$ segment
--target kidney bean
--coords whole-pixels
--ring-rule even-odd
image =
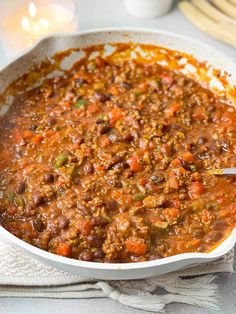
[[[107,202],[106,200],[105,207],[108,211],[113,211],[117,210],[118,206],[117,202],[114,200],[108,200]]]
[[[99,217],[93,217],[91,220],[92,225],[95,226],[101,226],[103,227],[107,225],[108,223],[107,219],[103,218],[105,217],[97,216]]]
[[[44,182],[47,183],[53,183],[54,181],[54,175],[51,173],[46,173],[44,176]]]
[[[86,80],[82,78],[77,78],[75,81],[75,85],[76,87],[80,87],[84,84],[88,83],[87,80]]]
[[[100,135],[108,133],[111,129],[111,127],[107,125],[102,125],[99,130]]]
[[[36,231],[41,232],[44,230],[45,226],[41,218],[37,217],[33,222],[33,225]]]
[[[69,223],[69,222],[68,218],[64,215],[60,215],[58,218],[58,223],[60,228],[64,229],[64,228],[68,227]]]
[[[35,207],[31,205],[33,204],[29,204],[25,207],[24,211],[26,216],[29,217],[34,216],[36,214],[36,210],[33,208]]]
[[[193,237],[198,238],[202,238],[204,235],[204,231],[200,229],[195,229],[197,230],[194,230],[192,234],[193,234]]]
[[[92,174],[94,172],[94,168],[92,163],[88,163],[84,165],[84,171],[88,174]]]
[[[91,200],[92,199],[90,194],[86,193],[84,194],[83,194],[81,198],[83,198],[81,199],[87,202]]]
[[[199,145],[202,145],[206,143],[207,142],[207,138],[205,137],[199,137],[198,142]]]
[[[79,202],[77,209],[78,211],[82,213],[82,214],[86,216],[90,214],[90,212],[89,208],[88,208],[84,205],[80,203]]]
[[[103,119],[100,118],[96,120],[96,124],[99,124],[97,125],[105,123],[106,121]]]
[[[205,239],[205,242],[208,243],[213,243],[219,241],[222,237],[222,233],[219,231],[212,231],[208,233]]]
[[[36,193],[32,195],[32,201],[35,206],[37,206],[41,205],[44,200],[44,198],[41,194],[37,193]]]
[[[52,117],[49,117],[48,122],[47,120],[48,124],[48,125],[52,126],[52,125],[56,124],[57,121],[56,118]]]
[[[111,95],[106,93],[96,92],[95,94],[95,98],[102,102],[104,102],[110,99],[111,97]]]
[[[93,255],[91,251],[88,249],[83,250],[80,254],[79,257],[79,258],[84,261],[91,261],[93,259]]]
[[[87,238],[88,243],[93,247],[101,247],[102,245],[102,240],[100,239],[96,236],[91,234],[92,235],[88,235]]]
[[[113,132],[109,134],[108,137],[111,142],[113,142],[113,143],[118,141],[119,139],[119,137],[117,133]]]
[[[128,90],[132,88],[132,84],[127,82],[122,82],[121,84],[121,88],[122,87]]]
[[[105,254],[104,253],[102,249],[100,248],[98,248],[93,254],[93,255],[95,259],[99,259],[103,258]]]
[[[20,182],[16,187],[15,193],[17,194],[21,194],[25,192],[26,187],[26,183],[24,182]]]
[[[123,136],[123,141],[127,143],[130,143],[134,138],[131,133],[128,133]]]
[[[29,129],[33,131],[35,131],[37,129],[38,125],[36,124],[32,124]]]

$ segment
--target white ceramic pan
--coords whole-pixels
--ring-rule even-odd
[[[60,34],[50,37],[44,39],[28,51],[19,57],[0,72],[0,95],[16,79],[31,70],[33,65],[37,64],[58,52],[66,50],[70,48],[83,48],[91,45],[98,44],[121,42],[130,42],[152,44],[165,47],[171,49],[182,51],[193,55],[198,61],[206,61],[215,68],[222,71],[226,71],[231,75],[230,84],[236,83],[236,65],[232,62],[210,47],[174,34],[159,31],[134,29],[111,29],[109,30],[100,30],[81,32],[76,34],[60,35]],[[193,265],[218,259],[232,249],[236,240],[236,228],[219,246],[209,253],[187,253],[152,261],[133,263],[116,264],[87,262],[63,257],[52,254],[32,246],[17,238],[0,226],[0,239],[8,242],[20,248],[33,257],[52,266],[63,270],[92,278],[107,279],[137,279],[165,273]],[[212,77],[212,85],[218,86],[221,89],[228,89],[219,85],[216,77]],[[192,67],[186,67],[186,73],[194,72]],[[1,105],[0,110],[3,114],[7,107]],[[208,68],[210,73],[212,68]]]

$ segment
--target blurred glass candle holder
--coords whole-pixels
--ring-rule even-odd
[[[34,0],[30,1],[24,0],[12,0],[10,1],[1,1],[0,6],[0,24],[1,42],[8,58],[11,58],[26,49],[32,46],[34,42],[43,37],[53,33],[64,32],[72,32],[78,30],[78,13],[75,1],[71,0]]]

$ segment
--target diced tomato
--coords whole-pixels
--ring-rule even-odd
[[[8,150],[3,150],[1,151],[0,152],[0,162],[5,162],[8,158],[9,160],[10,155],[10,151]]]
[[[66,101],[62,103],[63,109],[67,109],[66,110],[70,108],[71,107],[71,103],[72,102]]]
[[[101,68],[105,66],[106,65],[106,61],[102,58],[100,57],[96,57],[95,60],[96,65]]]
[[[90,115],[94,114],[99,112],[101,108],[99,103],[90,103],[87,108],[87,113]]]
[[[145,254],[147,252],[148,248],[146,244],[143,239],[136,237],[131,237],[125,241],[125,247],[128,252],[139,256]]]
[[[182,152],[180,156],[183,160],[185,162],[190,163],[194,161],[194,157],[192,153],[188,151],[184,152]]]
[[[127,160],[128,165],[129,164],[131,171],[136,172],[137,172],[141,171],[143,167],[142,166],[138,161],[138,157],[136,156],[131,156],[133,157],[129,157]]]
[[[32,229],[32,225],[29,221],[27,222],[26,220],[24,223],[23,221],[20,225],[21,230],[23,230],[27,232],[32,232],[33,228]]]
[[[71,246],[69,244],[65,243],[61,243],[63,242],[59,243],[55,251],[57,253],[55,254],[61,255],[66,257],[70,256],[71,252]]]
[[[24,143],[24,139],[22,135],[20,130],[17,128],[16,127],[13,131],[13,140],[16,145],[20,145]]]
[[[174,169],[175,173],[177,176],[181,176],[185,174],[187,171],[186,169],[182,167],[177,167],[179,168]]]
[[[146,182],[147,184],[147,179],[145,178],[141,178],[140,177],[139,182],[141,186],[145,186]]]
[[[200,215],[202,223],[206,224],[210,224],[213,220],[214,218],[214,214],[213,216],[212,212],[209,211],[205,209],[201,211]]]
[[[111,143],[110,138],[109,140],[108,136],[104,135],[100,137],[100,143],[102,147],[108,147]]]
[[[203,192],[204,194],[204,188],[203,184],[197,181],[195,182],[191,182],[190,186],[189,187],[189,194],[192,199],[197,199]]]
[[[55,186],[58,187],[62,187],[65,183],[65,181],[61,178],[60,178],[56,181]]]
[[[109,90],[109,93],[115,96],[119,95],[119,90],[116,86],[112,85],[114,86],[110,86],[108,92]]]
[[[109,112],[110,123],[113,127],[117,121],[123,118],[124,113],[123,113],[122,109],[118,107],[114,107],[111,111],[112,112]]]
[[[133,205],[134,207],[138,207],[142,205],[142,201],[136,201]]]
[[[177,111],[181,108],[181,105],[179,103],[175,102],[170,106],[170,107],[165,110],[165,116],[168,118],[170,118],[174,116]]]
[[[163,82],[166,84],[171,85],[173,83],[173,79],[169,74],[165,73],[161,74],[160,77],[161,77]]]
[[[175,199],[171,200],[171,202],[172,206],[179,209],[180,207],[181,202],[180,201],[179,199]]]
[[[179,209],[178,209],[174,207],[168,207],[170,208],[165,208],[162,212],[163,215],[169,223],[172,223],[177,220],[180,215],[180,213]]]
[[[219,128],[221,128],[226,131],[224,132],[229,132],[233,130],[234,130],[235,123],[235,119],[233,115],[232,116],[232,112],[228,111],[225,111],[222,116],[221,119],[223,123],[219,125]]]
[[[136,107],[138,110],[143,110],[145,107],[146,106],[142,103],[138,103]]]
[[[202,242],[201,239],[196,239],[192,240],[186,243],[186,249],[195,249],[199,247]]]
[[[73,79],[75,79],[79,78],[84,80],[88,82],[89,83],[93,82],[92,81],[92,78],[90,74],[89,73],[85,73],[82,71],[78,71],[78,72],[74,74]]]
[[[77,227],[79,231],[82,235],[89,235],[90,231],[91,231],[92,225],[90,221],[88,220],[81,220],[77,222]]]
[[[164,158],[159,152],[154,152],[154,157],[157,162],[160,161]]]
[[[160,219],[159,217],[155,216],[149,216],[148,219],[154,226],[160,229],[166,229],[168,227],[168,223],[167,222]]]
[[[25,130],[25,132],[24,130],[22,134],[23,138],[27,140],[27,139],[31,139],[35,134],[34,132],[29,130]]]
[[[171,167],[175,168],[181,166],[181,162],[180,159],[176,158],[177,159],[173,159],[170,164],[170,168]]]
[[[219,197],[216,199],[217,203],[222,204],[226,201],[226,199],[223,195],[222,197]]]
[[[17,212],[17,208],[13,205],[9,205],[7,208],[7,214],[11,216],[14,216]]]
[[[179,188],[179,182],[177,178],[173,177],[174,178],[170,178],[168,181],[168,185],[171,189],[178,190]]]
[[[171,170],[169,174],[169,178],[176,178],[176,174],[175,171]]]
[[[112,196],[115,200],[120,199],[118,198],[122,195],[122,191],[120,190],[113,190],[112,192]]]
[[[162,144],[160,148],[160,151],[163,156],[165,156],[170,157],[172,154],[172,149],[170,145],[166,144]]]
[[[106,168],[102,165],[95,164],[94,167],[97,173],[98,171],[98,173],[104,171],[105,169]]]
[[[203,111],[202,108],[203,107],[198,106],[200,107],[195,107],[192,117],[196,120],[203,120],[207,117],[206,116]]]
[[[146,82],[139,84],[139,88],[140,92],[144,93],[148,90],[149,86],[150,85]]]
[[[38,143],[42,142],[43,138],[43,136],[39,134],[38,134],[33,138],[33,142],[36,144],[40,144]]]

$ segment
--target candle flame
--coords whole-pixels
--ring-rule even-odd
[[[23,30],[27,32],[29,31],[30,27],[30,23],[28,18],[27,17],[23,17],[21,20],[21,25]]]
[[[40,30],[40,28],[38,24],[36,23],[33,24],[33,29],[34,35],[35,35],[39,34]]]
[[[40,18],[39,21],[40,26],[41,26],[46,29],[48,29],[50,25],[48,20],[44,18]]]
[[[35,17],[37,12],[37,8],[34,2],[30,2],[28,7],[29,11],[29,14],[31,18],[34,18]]]

